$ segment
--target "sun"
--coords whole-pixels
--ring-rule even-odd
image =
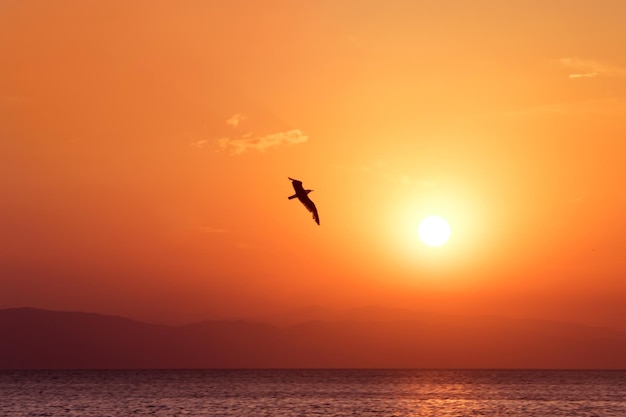
[[[440,216],[430,215],[421,220],[418,227],[418,235],[424,244],[434,247],[443,245],[449,240],[451,233],[450,227],[447,221]]]

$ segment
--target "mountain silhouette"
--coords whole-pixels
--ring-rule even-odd
[[[30,308],[0,309],[0,369],[73,369],[206,368],[505,368],[564,369],[626,369],[626,333],[612,329],[538,320],[523,320],[499,318],[467,318],[437,315],[427,315],[369,307],[335,315],[326,314],[324,320],[308,320],[282,327],[243,320],[214,320],[178,326],[151,324],[125,318],[90,313],[53,311]]]

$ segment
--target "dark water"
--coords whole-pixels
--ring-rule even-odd
[[[626,417],[626,371],[511,371],[465,370],[191,370],[156,371],[0,371],[0,416],[12,417],[23,416],[276,416],[497,416],[505,417],[606,416]]]

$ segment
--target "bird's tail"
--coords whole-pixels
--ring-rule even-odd
[[[295,198],[298,196],[295,194],[293,195],[288,197],[289,200],[290,198],[290,200]]]

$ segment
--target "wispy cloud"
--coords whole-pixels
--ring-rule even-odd
[[[230,151],[231,155],[240,155],[248,151],[255,150],[260,152],[264,152],[268,149],[286,145],[294,145],[308,141],[308,136],[298,129],[288,130],[288,131],[273,133],[265,135],[257,135],[251,132],[234,136],[228,136],[217,139],[209,139],[205,138],[194,140],[193,135],[188,138],[192,140],[189,144],[192,148],[199,149],[203,149],[217,143],[218,149],[214,150],[217,152],[221,149]],[[225,121],[226,124],[236,130],[243,121],[248,117],[238,112]]]
[[[570,57],[568,58],[562,58],[559,60],[560,64],[571,71],[567,76],[571,79],[606,77],[626,77],[626,69],[593,60],[583,59],[576,57]]]
[[[247,119],[247,117],[242,114],[239,113],[234,115],[227,120],[226,119],[226,124],[234,128],[237,128],[240,124],[243,121]]]
[[[287,131],[275,133],[262,136],[254,136],[250,133],[236,138],[223,138],[219,139],[219,146],[224,149],[230,149],[232,155],[239,155],[250,150],[256,150],[262,152],[270,148],[286,145],[292,145],[306,142],[309,138],[299,130],[295,129]]]
[[[198,140],[191,143],[190,146],[194,148],[201,149],[205,147],[209,142],[209,140],[207,139],[200,139],[202,140]]]
[[[596,72],[591,72],[589,73],[576,73],[570,74],[567,76],[571,79],[580,78],[594,78],[599,74]]]

